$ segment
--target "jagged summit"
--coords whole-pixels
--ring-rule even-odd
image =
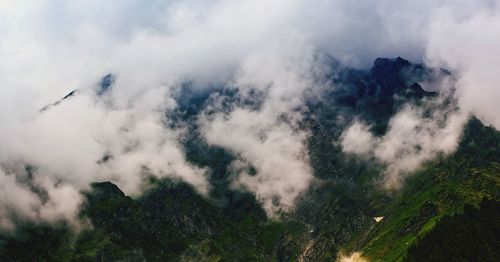
[[[111,91],[112,86],[114,83],[116,79],[114,75],[112,74],[108,74],[101,78],[101,79],[95,90],[95,94],[98,96],[102,96]],[[73,97],[79,93],[79,90],[74,89],[62,98],[59,100],[51,104],[49,104],[40,109],[39,112],[41,112],[45,111],[54,106],[56,106],[60,104],[66,100],[72,97]]]
[[[403,90],[409,89],[422,95],[427,94],[418,83],[429,79],[433,77],[433,69],[427,67],[423,64],[413,64],[406,60],[400,57],[394,59],[384,58],[377,58],[374,63],[370,71],[372,77],[375,83],[380,87],[379,94],[386,97],[394,95],[396,93],[403,93]],[[444,74],[447,72],[440,69],[437,73]],[[433,92],[429,92],[430,95]]]

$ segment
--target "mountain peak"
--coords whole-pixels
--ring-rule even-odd
[[[116,77],[112,74],[108,74],[103,77],[102,77],[100,82],[97,88],[96,93],[99,96],[101,96],[108,92],[112,87],[116,79]]]

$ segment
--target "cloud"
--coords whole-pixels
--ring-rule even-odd
[[[341,143],[343,151],[360,155],[368,155],[372,153],[377,143],[379,143],[379,140],[375,138],[369,130],[371,127],[359,121],[355,121],[341,134]]]
[[[254,193],[270,216],[274,216],[281,209],[288,211],[294,207],[296,199],[306,190],[313,179],[305,144],[308,132],[299,128],[298,125],[303,115],[302,108],[306,94],[314,92],[313,88],[318,88],[322,84],[314,74],[322,69],[315,54],[300,38],[286,44],[267,46],[265,50],[259,50],[244,61],[235,78],[232,87],[238,90],[241,98],[250,101],[255,101],[255,89],[265,94],[258,109],[250,108],[240,105],[236,105],[228,112],[224,110],[215,111],[211,107],[211,114],[205,114],[200,120],[204,136],[208,143],[226,148],[235,153],[238,158],[232,165],[233,171],[238,174],[233,181],[233,187],[242,188]],[[254,174],[248,171],[248,167],[256,168]]]
[[[358,121],[353,123],[343,134],[341,143],[345,152],[372,156],[387,165],[384,178],[384,185],[388,188],[401,188],[403,179],[410,173],[416,170],[422,163],[435,157],[441,153],[448,154],[455,150],[463,125],[469,114],[474,114],[487,124],[500,128],[499,107],[497,102],[500,98],[499,77],[494,68],[500,61],[497,50],[500,43],[500,33],[496,29],[500,24],[500,5],[495,1],[479,1],[460,4],[447,1],[438,1],[426,7],[422,16],[425,20],[414,19],[415,25],[421,23],[419,46],[424,50],[423,60],[430,66],[447,68],[452,71],[454,79],[443,79],[434,83],[430,86],[426,83],[425,88],[432,90],[439,90],[444,87],[445,94],[452,85],[456,90],[455,96],[461,111],[453,112],[447,110],[435,111],[431,117],[425,117],[423,109],[408,105],[391,119],[389,132],[382,137],[374,137],[369,131],[370,125]],[[397,24],[408,29],[408,23]],[[415,4],[410,1],[409,6]]]
[[[344,152],[368,157],[372,157],[386,165],[383,175],[383,186],[388,189],[400,189],[406,177],[419,168],[422,164],[435,158],[439,155],[452,153],[457,147],[463,126],[468,118],[468,115],[452,106],[445,108],[440,107],[443,103],[442,98],[428,100],[423,106],[416,106],[412,104],[408,104],[390,120],[388,131],[381,137],[374,136],[369,130],[371,126],[356,120],[341,134],[341,145]]]
[[[42,112],[30,119],[8,126],[12,134],[1,136],[2,150],[0,165],[7,166],[11,163],[20,163],[35,167],[39,171],[32,176],[35,181],[41,176],[38,186],[47,192],[48,200],[35,218],[51,218],[69,208],[74,215],[80,201],[78,196],[80,190],[87,189],[91,182],[96,181],[110,180],[117,183],[127,194],[138,195],[146,175],[165,176],[191,183],[201,194],[207,194],[209,186],[205,176],[206,170],[194,166],[186,162],[179,141],[186,131],[182,128],[172,129],[165,126],[164,112],[176,104],[164,93],[162,89],[151,89],[131,103],[131,107],[121,108],[111,108],[92,93],[81,92]],[[41,201],[36,195],[28,194],[30,201]],[[22,176],[22,172],[11,173],[11,177]],[[29,188],[16,187],[26,194]]]
[[[232,164],[232,170],[239,175],[233,181],[234,187],[247,190],[255,194],[258,200],[262,202],[268,214],[272,216],[280,209],[288,210],[292,209],[298,196],[308,188],[309,184],[313,178],[311,169],[308,163],[307,153],[304,145],[307,133],[295,130],[289,125],[264,113],[240,109],[236,109],[226,116],[220,115],[211,120],[205,130],[205,135],[209,143],[226,148],[235,153],[239,160]],[[251,173],[247,167],[255,167],[255,173]]]
[[[37,166],[39,175],[51,183],[38,183],[49,193],[49,204],[40,204],[40,199],[16,180],[24,175],[17,170],[2,175],[25,200],[19,203],[19,213],[32,218],[26,206],[51,206],[54,213],[61,213],[59,197],[87,188],[90,181],[113,180],[128,193],[139,194],[143,175],[167,176],[189,182],[202,193],[208,192],[210,186],[205,177],[206,171],[187,162],[179,141],[187,131],[182,127],[170,128],[164,113],[177,107],[173,95],[186,80],[198,86],[234,86],[245,96],[256,90],[264,94],[261,107],[255,110],[237,104],[227,112],[218,112],[202,121],[207,141],[235,151],[244,163],[254,165],[258,172],[255,176],[240,173],[233,182],[235,186],[254,192],[269,210],[279,207],[291,208],[298,195],[306,189],[312,178],[304,143],[309,132],[297,128],[305,96],[316,95],[325,83],[320,77],[323,69],[318,53],[332,55],[345,65],[366,69],[378,56],[399,56],[449,68],[456,74],[460,105],[463,111],[477,114],[482,120],[499,127],[496,101],[500,100],[495,69],[500,59],[497,52],[499,7],[497,1],[403,1],[387,0],[374,2],[337,0],[273,0],[269,1],[217,0],[152,1],[124,0],[109,1],[81,0],[66,2],[51,0],[7,0],[0,3],[0,166],[8,166],[13,162]],[[353,145],[350,149],[374,153],[388,163],[393,153],[382,148],[399,149],[406,144],[390,144],[406,132],[413,134],[415,127],[422,125],[417,142],[427,142],[423,137],[432,137],[431,141],[448,136],[443,131],[433,132],[435,122],[422,119],[422,114],[416,108],[408,108],[391,121],[392,130],[382,141],[370,136],[362,124],[351,128],[352,137],[345,136],[346,140],[360,139],[374,144]],[[92,91],[100,78],[110,72],[117,76],[112,90],[105,98],[97,98]],[[76,89],[79,94],[42,113],[38,110]],[[446,127],[459,127],[446,120]],[[409,153],[418,160],[422,153]],[[272,205],[273,199],[279,199],[279,205]],[[448,151],[443,144],[437,151]],[[76,206],[77,200],[68,203]]]
[[[430,35],[427,46],[426,60],[431,64],[438,66],[444,66],[455,71],[458,79],[457,83],[461,108],[476,115],[483,121],[500,129],[500,118],[498,101],[500,101],[500,77],[496,68],[500,62],[500,53],[497,49],[500,45],[500,33],[498,29],[500,25],[500,4],[496,1],[491,1],[489,5],[476,9],[465,17],[455,13],[453,9],[443,9],[441,15],[430,24]]]
[[[29,219],[50,222],[54,222],[60,220],[65,220],[70,222],[77,227],[77,222],[75,218],[77,214],[77,209],[81,202],[81,194],[68,184],[63,182],[58,184],[48,176],[38,173],[30,187],[25,183],[19,181],[19,173],[15,174],[7,172],[0,167],[0,230],[11,229],[15,226],[15,221]],[[43,192],[35,193],[32,188],[42,188]]]

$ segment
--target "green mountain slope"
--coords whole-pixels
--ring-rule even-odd
[[[397,195],[381,212],[385,217],[370,233],[369,237],[362,243],[362,249],[365,256],[376,261],[402,261],[409,248],[417,244],[418,240],[426,241],[424,237],[428,232],[432,231],[443,217],[463,212],[464,205],[469,204],[477,206],[482,199],[500,200],[500,136],[499,132],[490,127],[485,127],[474,117],[466,126],[459,148],[456,153],[446,158],[435,161],[409,179],[404,190]]]
[[[364,257],[376,261],[402,261],[406,257],[411,261],[417,261],[421,254],[429,254],[429,246],[438,247],[442,254],[453,252],[454,245],[445,245],[442,241],[448,236],[458,235],[472,243],[486,243],[484,249],[491,251],[495,244],[476,237],[491,237],[491,226],[484,223],[499,221],[498,202],[493,201],[487,202],[486,216],[466,206],[464,216],[470,218],[466,220],[452,215],[463,213],[466,205],[478,206],[482,199],[500,200],[500,133],[492,128],[485,127],[476,119],[472,119],[466,128],[459,149],[452,155],[432,162],[409,179],[404,190],[390,197],[378,192],[367,194],[372,202],[383,201],[370,210],[369,203],[365,207],[361,198],[342,189],[345,185],[328,185],[329,190],[320,187],[316,193],[324,197],[315,206],[289,214],[284,214],[280,220],[274,221],[268,220],[251,195],[242,194],[239,198],[239,203],[229,209],[198,195],[188,185],[171,182],[167,180],[152,181],[152,188],[137,200],[126,196],[114,184],[107,182],[94,184],[92,191],[84,193],[87,199],[80,216],[89,220],[93,226],[75,234],[63,223],[53,226],[34,224],[26,224],[18,230],[17,235],[3,235],[0,259],[4,261],[223,261],[331,261],[336,259],[339,250],[354,251],[361,250]],[[376,224],[370,215],[374,210],[385,219]],[[464,231],[463,226],[471,224],[467,228],[473,232]]]
[[[414,65],[403,59],[377,59],[371,72],[335,68],[332,82],[342,87],[329,89],[321,100],[308,102],[302,125],[312,133],[307,142],[307,148],[316,181],[298,202],[295,211],[278,213],[278,218],[270,219],[252,194],[233,189],[230,182],[234,175],[229,166],[236,156],[225,149],[209,145],[202,137],[196,120],[199,113],[210,103],[211,91],[198,93],[181,92],[178,109],[167,113],[173,124],[185,125],[189,131],[183,142],[188,162],[210,169],[209,179],[213,187],[208,196],[201,196],[189,185],[171,180],[148,178],[145,194],[134,198],[127,196],[112,182],[96,182],[88,192],[82,192],[85,201],[80,210],[82,227],[76,230],[63,221],[51,225],[18,219],[16,231],[0,232],[0,261],[336,261],[341,253],[360,252],[365,259],[376,261],[419,261],[442,260],[447,253],[455,260],[468,260],[481,254],[483,261],[497,257],[498,225],[490,222],[500,221],[498,210],[500,198],[500,132],[491,127],[486,127],[477,118],[471,118],[465,128],[457,151],[447,156],[443,155],[427,163],[406,180],[402,189],[396,192],[386,192],[376,182],[384,167],[374,160],[344,154],[339,144],[335,143],[350,122],[358,118],[373,124],[371,131],[380,136],[387,131],[389,120],[407,103],[418,105],[425,99],[433,99],[437,94],[424,91],[419,85],[404,78],[404,71],[419,72],[418,77],[424,79],[429,70],[422,64]],[[237,92],[221,89],[214,92],[228,100],[238,100]],[[239,103],[258,108],[258,99]],[[443,107],[454,106],[451,98]],[[374,217],[384,217],[378,223]],[[454,241],[446,241],[449,235]]]

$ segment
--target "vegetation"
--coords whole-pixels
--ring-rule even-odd
[[[371,233],[369,239],[363,246],[364,255],[374,260],[387,261],[402,261],[410,247],[414,246],[421,239],[441,223],[439,221],[445,216],[450,216],[464,211],[464,205],[472,205],[477,206],[482,199],[500,199],[500,136],[499,132],[490,127],[484,127],[478,120],[473,118],[466,128],[458,151],[450,157],[435,161],[408,180],[404,191],[399,194],[382,212],[387,215],[381,223],[377,225]]]
[[[500,202],[488,199],[484,199],[479,205],[479,209],[469,204],[465,206],[463,214],[443,217],[436,225],[434,229],[418,241],[408,252],[407,261],[496,261],[500,255],[500,240],[498,237],[500,233]]]
[[[399,59],[377,59],[371,72],[346,70],[332,77],[333,83],[342,83],[345,88],[330,90],[321,101],[309,102],[303,126],[312,132],[307,144],[314,175],[322,182],[313,186],[302,198],[293,212],[282,212],[279,218],[269,219],[252,194],[233,190],[230,186],[232,173],[228,167],[236,156],[224,149],[208,145],[202,138],[196,125],[196,117],[210,98],[210,93],[181,92],[178,110],[167,113],[172,125],[180,123],[188,127],[189,131],[183,142],[188,161],[211,170],[210,179],[213,189],[209,197],[201,197],[189,185],[165,179],[150,178],[147,192],[137,198],[128,197],[115,185],[109,182],[93,183],[90,191],[82,193],[86,200],[79,211],[84,227],[78,232],[63,222],[50,225],[19,220],[15,232],[0,232],[0,261],[335,261],[340,250],[347,252],[360,251],[367,259],[377,261],[489,261],[499,257],[500,185],[500,132],[490,127],[485,127],[477,118],[472,118],[465,128],[457,151],[450,156],[442,156],[428,163],[407,180],[403,190],[388,194],[375,183],[383,167],[374,160],[345,155],[335,143],[349,121],[339,123],[337,116],[350,120],[357,117],[374,124],[372,128],[377,135],[386,132],[388,120],[399,110],[401,102],[394,96],[404,96],[403,100],[418,104],[420,99],[436,95],[424,91],[416,84],[409,85],[400,72],[407,70],[418,72],[418,77],[425,77],[427,68]],[[238,99],[234,91],[216,90],[229,99]],[[248,101],[238,101],[246,106],[259,106]],[[373,221],[375,216],[384,216],[380,222]]]

